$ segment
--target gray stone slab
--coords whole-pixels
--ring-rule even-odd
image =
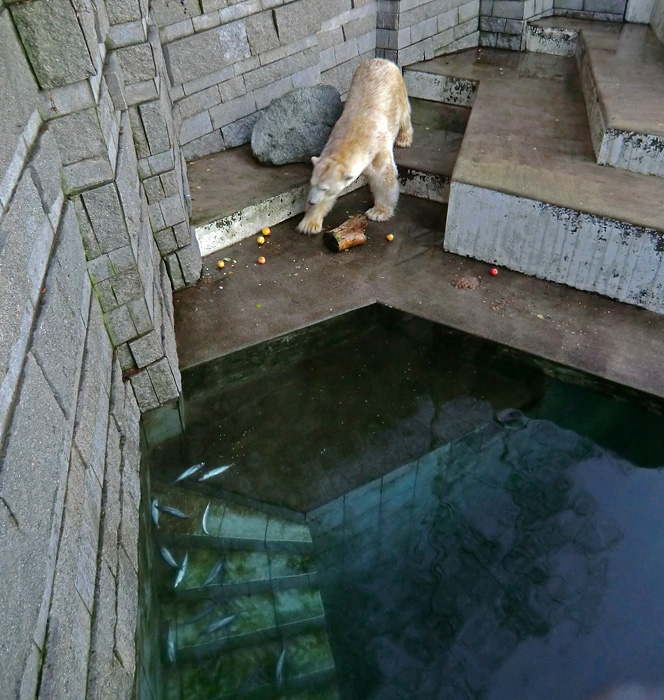
[[[179,387],[179,370],[176,364],[174,367],[165,356],[162,359],[148,367],[147,370],[153,387],[160,404],[164,404],[177,398],[180,392]]]
[[[53,587],[53,596],[48,618],[46,649],[42,671],[39,698],[61,698],[84,697],[87,684],[87,670],[90,646],[91,614],[84,604],[75,587],[75,582],[80,544],[82,514],[85,500],[85,466],[74,454],[69,467],[64,514]]]
[[[142,368],[160,359],[164,355],[164,351],[159,333],[153,330],[142,336],[128,343],[137,366]]]
[[[129,241],[129,236],[116,185],[112,183],[84,192],[82,197],[91,225],[102,252],[107,252],[125,246]]]
[[[69,84],[95,74],[95,70],[82,32],[73,7],[68,0],[49,0],[49,2],[39,2],[12,5],[11,11],[23,44],[41,88],[46,89]]]
[[[38,141],[36,150],[29,163],[32,174],[33,180],[40,194],[45,211],[51,214],[51,219],[56,212],[56,204],[62,193],[60,175],[61,163],[59,150],[52,135],[47,131],[42,133]],[[52,223],[57,226],[57,221]]]
[[[150,80],[156,75],[156,68],[152,51],[150,44],[146,42],[141,44],[118,49],[114,52],[120,66],[125,84],[136,83],[143,81]]]
[[[246,29],[248,41],[251,48],[252,54],[260,54],[280,46],[280,39],[277,33],[272,11],[268,10],[251,16],[246,19]]]
[[[153,386],[149,375],[146,368],[130,377],[131,385],[138,405],[142,412],[159,407],[160,402]]]
[[[180,249],[176,253],[182,272],[184,280],[187,285],[193,284],[199,280],[201,273],[201,255],[197,241],[194,240],[191,244]]]
[[[139,105],[140,113],[151,155],[158,154],[164,152],[172,146],[167,119],[171,117],[165,113],[165,106],[161,100],[155,100],[150,102]]]
[[[109,23],[114,25],[141,19],[142,15],[139,0],[108,0],[105,4],[107,10]]]
[[[115,347],[120,345],[137,336],[135,325],[126,304],[104,314],[104,319],[111,341]]]
[[[59,267],[51,270],[46,280],[42,306],[33,331],[32,350],[63,411],[68,418],[73,418],[85,339],[85,319],[81,318],[80,309],[72,309],[58,279]]]
[[[64,437],[67,433],[65,419],[36,361],[29,354],[26,363],[21,392],[14,410],[13,420],[6,438],[0,482],[3,499],[0,505],[0,534],[3,544],[3,559],[12,564],[4,567],[0,580],[0,614],[7,629],[0,646],[0,681],[8,697],[19,697],[19,689],[25,666],[31,653],[34,637],[40,645],[47,622],[43,602],[48,606],[55,565],[52,542],[57,546],[57,536],[53,540],[53,531],[59,532],[64,490],[62,481],[67,470],[69,447]],[[25,488],[28,480],[31,488]]]
[[[40,196],[28,172],[20,180],[13,199],[0,225],[0,239],[3,243],[0,253],[0,297],[2,301],[0,312],[0,395],[0,429],[4,426],[19,378],[24,355],[28,344],[37,302],[41,291],[53,237],[53,231],[43,210]]]
[[[151,6],[154,17],[159,27],[164,27],[171,24],[200,15],[202,10],[198,0],[185,0],[182,2],[175,0],[156,0]]]
[[[208,73],[217,71],[238,60],[250,56],[250,49],[244,22],[240,20],[188,37],[182,38],[163,47],[172,84],[176,85],[200,78]]]

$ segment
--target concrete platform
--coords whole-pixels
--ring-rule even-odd
[[[204,256],[254,234],[265,226],[272,226],[304,211],[311,169],[310,164],[293,164],[276,167],[263,166],[252,156],[251,146],[247,145],[212,155],[189,164],[188,168],[191,185],[192,221]],[[401,193],[441,202],[448,201],[451,176],[469,114],[469,109],[413,99],[411,103],[415,137],[413,147],[406,149],[395,149],[395,159],[399,168]],[[349,192],[366,183],[359,181],[345,191]]]
[[[407,68],[407,83],[432,100],[443,87],[442,99],[446,99],[456,79],[461,93],[473,84],[471,115],[453,174],[445,246],[449,251],[608,296],[660,312],[664,312],[664,180],[622,169],[601,167],[595,161],[585,104],[575,61],[570,57],[515,53],[491,49],[473,49]]]
[[[367,244],[336,255],[324,249],[321,237],[304,237],[295,230],[297,217],[274,227],[268,243],[260,249],[253,239],[239,242],[218,255],[205,258],[202,280],[194,287],[174,293],[174,304],[179,357],[183,371],[223,355],[374,303],[389,305],[415,315],[654,396],[664,399],[664,377],[660,360],[664,331],[664,317],[601,297],[503,269],[495,277],[489,276],[487,264],[445,252],[441,247],[446,209],[443,204],[402,196],[395,219],[381,224],[369,222]],[[365,188],[343,198],[325,221],[330,228],[369,205],[370,196]],[[481,286],[472,290],[457,289],[453,284],[458,275],[477,275]],[[220,256],[230,259],[223,271],[216,268],[216,261]],[[268,259],[264,266],[255,262],[260,254]],[[396,235],[390,244],[384,238],[389,231]]]

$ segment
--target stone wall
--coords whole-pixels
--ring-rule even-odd
[[[655,0],[652,11],[650,22],[651,27],[658,38],[664,43],[664,0]]]
[[[480,0],[379,0],[378,5],[377,55],[392,60],[401,66],[432,58],[438,55],[478,45]]]
[[[188,221],[186,176],[175,128],[157,31],[149,32],[148,4],[133,0],[36,0],[27,4],[0,0],[0,403],[0,537],[2,541],[0,613],[5,628],[0,643],[0,695],[10,698],[131,698],[138,672],[135,644],[138,600],[139,426],[141,412],[176,399],[180,389],[171,297],[173,289],[194,282],[200,274],[200,255]]]
[[[274,99],[296,87],[327,83],[346,93],[355,69],[360,62],[374,56],[376,43],[376,0],[296,0],[290,3],[279,0],[183,0],[155,0],[153,7],[164,52],[183,152],[187,161],[248,142],[255,122],[263,109]]]

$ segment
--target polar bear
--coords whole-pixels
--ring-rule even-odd
[[[313,234],[321,232],[323,219],[332,208],[339,194],[361,175],[366,175],[375,203],[365,214],[373,221],[385,221],[392,217],[399,195],[396,166],[393,154],[393,146],[408,147],[412,144],[413,133],[408,96],[401,72],[397,65],[385,59],[372,59],[360,64],[353,77],[348,97],[342,114],[336,123],[320,156],[312,158],[313,168],[305,215],[297,227],[302,233]]]

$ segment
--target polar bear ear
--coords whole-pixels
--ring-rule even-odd
[[[320,159],[319,157],[315,156],[314,155],[311,159],[313,165],[316,166]]]

